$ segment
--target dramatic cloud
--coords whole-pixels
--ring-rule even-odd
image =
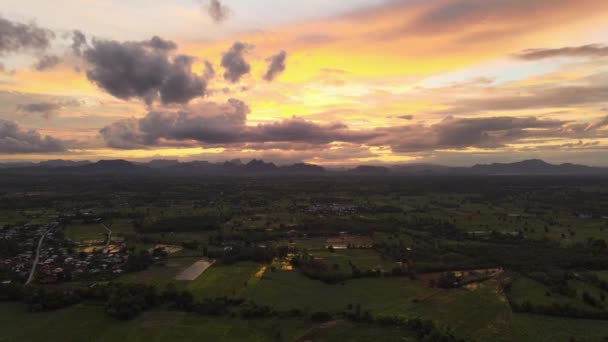
[[[500,91],[505,91],[504,95],[480,97],[478,98],[463,98],[447,103],[451,108],[440,112],[453,115],[460,114],[470,114],[487,111],[506,111],[566,107],[570,107],[591,104],[599,104],[607,102],[608,85],[597,84],[597,85],[564,86],[558,87],[533,87],[527,88],[523,87],[519,88],[517,94],[507,93],[507,89],[494,88],[493,90]]]
[[[222,22],[228,18],[230,14],[230,9],[226,6],[222,4],[219,0],[210,0],[210,1],[207,7],[207,12],[214,22],[218,23]]]
[[[57,56],[51,55],[44,55],[38,60],[34,66],[34,68],[38,71],[46,71],[51,69],[61,63],[61,58]]]
[[[81,56],[82,54],[82,49],[87,46],[87,41],[86,36],[82,32],[78,30],[74,30],[72,36],[72,43],[71,48],[73,53],[77,56]]]
[[[249,128],[243,135],[247,142],[256,142],[260,143],[269,142],[289,142],[293,143],[326,144],[333,142],[357,142],[362,143],[370,140],[379,137],[380,133],[372,131],[354,131],[344,124],[340,123],[330,124],[319,124],[299,118],[293,118],[273,123],[260,125]]]
[[[124,42],[97,40],[93,40],[93,47],[84,52],[84,56],[91,66],[87,73],[87,78],[115,97],[126,100],[133,98],[140,98],[150,105],[160,95],[161,100],[164,104],[179,103],[186,103],[194,98],[205,95],[207,82],[204,76],[196,75],[192,70],[193,57],[183,55],[179,55],[171,60],[168,51],[177,47],[174,43],[155,37],[148,41],[140,42]]]
[[[262,124],[255,126],[246,126],[249,109],[245,103],[232,99],[226,104],[206,103],[195,106],[183,111],[173,112],[150,112],[144,118],[137,120],[133,119],[117,122],[103,128],[100,132],[107,145],[114,148],[129,149],[163,145],[172,146],[189,146],[192,142],[213,145],[222,145],[256,143],[267,143],[284,142],[288,143],[327,144],[335,141],[354,142],[363,142],[380,136],[379,132],[369,131],[365,132],[353,131],[343,124],[335,124],[321,125],[299,118],[294,118],[268,124]]]
[[[516,55],[518,58],[526,60],[538,60],[550,58],[571,57],[603,57],[608,56],[608,46],[596,44],[590,44],[592,45],[587,45],[575,47],[566,47],[554,49],[528,49]]]
[[[249,73],[251,69],[250,65],[244,58],[244,54],[250,47],[250,45],[240,42],[235,42],[231,48],[226,52],[224,54],[222,58],[221,65],[225,68],[224,79],[232,83],[238,82],[242,76]]]
[[[132,119],[117,122],[103,128],[100,133],[108,146],[116,148],[129,149],[158,145],[161,140],[172,140],[176,141],[193,140],[212,144],[219,143],[231,143],[239,140],[239,133],[243,131],[249,109],[243,102],[236,100],[229,100],[227,104],[205,103],[192,108],[188,111],[168,112],[150,112],[143,118],[138,120]]]
[[[181,55],[176,57],[172,64],[165,80],[160,88],[161,100],[164,103],[188,103],[191,99],[204,95],[206,88],[206,80],[192,72],[193,57]]]
[[[277,54],[267,59],[269,63],[268,69],[263,78],[267,81],[272,81],[280,74],[285,70],[286,66],[286,60],[287,56],[286,52],[282,50]]]
[[[59,152],[65,151],[66,149],[64,142],[60,140],[47,136],[43,136],[38,132],[34,130],[24,130],[17,125],[16,123],[0,119],[0,153],[14,154],[19,153],[36,153]]]
[[[43,50],[49,47],[51,41],[55,36],[52,31],[39,27],[33,23],[28,24],[16,23],[0,17],[0,55],[18,52],[29,49],[34,50]]]
[[[380,129],[385,135],[375,143],[390,145],[395,152],[416,152],[446,149],[462,149],[471,147],[484,148],[499,148],[508,143],[531,137],[559,137],[565,135],[562,129],[568,122],[556,120],[540,120],[533,117],[523,118],[509,117],[463,118],[448,117],[440,122],[431,126],[419,125],[413,125]]]

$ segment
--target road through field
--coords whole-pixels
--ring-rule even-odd
[[[33,281],[37,265],[39,260],[41,247],[45,238],[48,233],[48,230],[43,233],[43,234],[39,240],[36,251],[36,253],[29,276],[25,284],[26,285],[30,284]]]

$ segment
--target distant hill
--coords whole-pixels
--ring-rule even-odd
[[[391,170],[389,168],[385,167],[375,166],[370,166],[364,165],[362,166],[357,166],[356,168],[346,171],[350,174],[359,175],[386,175],[390,174]]]
[[[301,163],[297,163],[292,165],[281,168],[282,172],[290,174],[323,174],[327,171],[322,167],[317,165]]]
[[[125,160],[101,160],[97,162],[79,167],[71,168],[79,171],[96,172],[129,172],[141,170],[148,167],[139,166],[135,164]]]
[[[471,173],[476,174],[503,175],[575,175],[579,174],[581,175],[604,174],[608,175],[608,168],[601,168],[572,164],[564,164],[558,165],[550,164],[538,159],[532,159],[519,162],[504,164],[498,163],[486,165],[476,165],[470,168]]]
[[[342,175],[365,176],[421,176],[496,175],[608,175],[608,168],[593,167],[568,163],[558,165],[550,164],[538,159],[528,160],[512,163],[479,164],[471,167],[453,167],[429,164],[408,164],[388,166],[376,166],[364,165],[353,167],[349,169],[328,170],[318,165],[299,163],[291,165],[279,166],[273,163],[255,159],[245,163],[237,159],[220,163],[213,163],[205,161],[180,162],[176,160],[155,160],[145,163],[135,163],[124,160],[103,160],[93,163],[86,161],[52,160],[38,163],[8,163],[0,164],[0,169],[6,171],[15,170],[31,173],[135,173],[161,175],[182,175],[186,176],[207,175],[232,176],[263,175]]]

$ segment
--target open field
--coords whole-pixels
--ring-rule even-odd
[[[167,284],[174,283],[176,277],[191,266],[191,265],[200,260],[197,258],[170,258],[163,264],[158,264],[152,265],[149,269],[142,271],[121,276],[118,281],[130,283],[139,283],[153,285],[161,289],[165,287]]]
[[[0,304],[0,314],[4,319],[0,320],[0,341],[7,342],[34,341],[88,341],[101,342],[120,341],[135,342],[176,340],[183,341],[226,341],[243,340],[263,342],[276,340],[277,336],[288,341],[295,341],[316,327],[310,323],[293,320],[272,320],[250,321],[234,319],[197,317],[177,312],[149,312],[130,322],[117,322],[107,317],[100,306],[81,305],[50,313],[27,313],[22,306],[13,304]]]
[[[104,240],[107,236],[108,232],[102,225],[97,223],[86,224],[78,223],[74,223],[76,224],[71,224],[66,227],[65,232],[66,237],[73,241],[94,240]]]
[[[215,265],[207,270],[203,275],[192,281],[178,283],[178,285],[187,289],[193,293],[196,298],[210,298],[226,296],[231,297],[242,297],[249,287],[254,286],[260,280],[255,277],[261,266],[260,264],[247,262],[230,265]]]

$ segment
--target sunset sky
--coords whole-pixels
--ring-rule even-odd
[[[259,0],[51,0],[3,0],[0,12],[0,161],[129,159],[134,160],[167,159],[219,161],[256,158],[279,163],[305,162],[326,165],[425,163],[465,165],[539,158],[554,163],[571,162],[608,167],[608,44],[608,1],[588,0],[330,0],[283,1]]]

